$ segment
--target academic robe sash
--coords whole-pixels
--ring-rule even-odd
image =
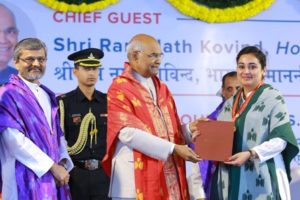
[[[27,85],[16,75],[11,75],[9,82],[0,89],[0,134],[7,128],[13,128],[18,130],[28,138],[44,152],[57,163],[59,162],[59,154],[60,138],[63,134],[60,128],[57,113],[58,108],[56,103],[55,94],[43,85],[41,86],[46,92],[49,95],[51,103],[51,108],[52,128],[49,127],[47,120],[41,107],[34,95]],[[36,200],[48,198],[54,199],[70,199],[70,195],[68,186],[61,187],[57,188],[52,173],[49,171],[41,177],[39,179],[34,172],[16,160],[16,180],[18,188],[18,199],[27,200]]]

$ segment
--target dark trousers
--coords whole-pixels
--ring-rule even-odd
[[[71,192],[72,198],[72,200],[109,200],[108,196],[109,184],[109,178],[102,169],[91,170],[82,169],[75,166],[73,170],[71,171],[70,176],[70,180],[69,184]]]

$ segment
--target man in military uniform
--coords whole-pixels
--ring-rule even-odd
[[[89,48],[74,53],[68,56],[68,59],[74,61],[73,75],[78,79],[78,87],[74,90],[58,97],[59,104],[60,108],[61,126],[65,133],[65,136],[68,143],[68,151],[74,163],[75,167],[70,174],[70,181],[69,183],[73,200],[101,200],[108,199],[109,178],[102,169],[101,162],[106,150],[107,112],[107,105],[106,94],[100,92],[94,88],[99,76],[99,68],[101,65],[100,59],[105,55],[100,49],[93,48]]]

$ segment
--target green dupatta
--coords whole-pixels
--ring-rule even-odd
[[[255,92],[245,109],[235,121],[236,130],[234,140],[233,154],[250,149],[260,144],[273,138],[281,138],[287,142],[287,146],[281,153],[289,181],[291,180],[290,171],[290,162],[297,154],[299,150],[296,139],[293,133],[290,123],[287,108],[283,98],[278,91],[269,85],[264,84]],[[257,161],[248,161],[241,167],[225,165],[220,162],[218,166],[213,178],[211,198],[215,200],[221,199],[225,199],[235,200],[240,199],[244,200],[263,199],[269,200],[280,199],[276,173],[274,159],[270,159],[265,162],[261,163]],[[232,120],[232,107],[235,96],[226,101],[220,114],[217,120],[224,121],[228,121]]]

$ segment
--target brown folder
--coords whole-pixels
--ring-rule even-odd
[[[234,133],[234,122],[220,121],[205,121],[198,123],[197,128],[201,134],[195,138],[195,151],[201,158],[205,160],[224,161],[228,159],[232,154],[233,141]]]

